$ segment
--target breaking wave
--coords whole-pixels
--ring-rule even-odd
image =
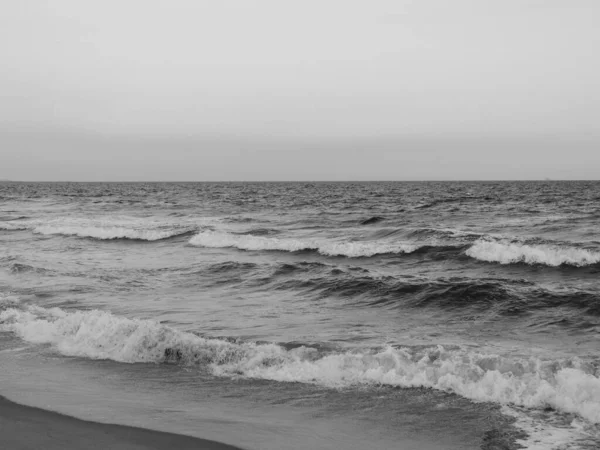
[[[103,240],[121,239],[151,241],[161,240],[197,232],[198,226],[194,224],[182,224],[132,218],[110,217],[105,217],[100,219],[68,218],[60,218],[48,221],[34,220],[14,221],[0,224],[0,229],[8,231],[29,230],[36,234],[47,235],[54,235],[73,236]]]
[[[42,226],[34,228],[33,232],[37,234],[48,235],[57,235],[86,237],[103,240],[124,239],[135,240],[154,241],[161,240],[188,234],[194,231],[189,229],[140,229],[117,226],[98,227],[90,226],[78,227],[80,226]]]
[[[402,253],[410,253],[418,249],[419,245],[404,243],[373,241],[337,241],[321,239],[305,239],[280,238],[246,235],[236,235],[228,233],[213,231],[204,231],[191,238],[189,243],[195,246],[217,248],[224,248],[228,247],[254,251],[265,250],[272,250],[292,252],[311,250],[327,256],[367,257],[379,254]]]
[[[9,231],[22,231],[30,229],[26,225],[22,225],[17,223],[9,222],[3,222],[5,223],[0,223],[0,230]]]
[[[523,263],[530,264],[537,264],[555,267],[563,265],[568,265],[578,267],[589,266],[600,262],[600,253],[580,248],[544,244],[542,245],[531,245],[516,243],[492,241],[488,240],[479,240],[472,245],[466,252],[467,255],[478,260],[503,264]]]
[[[344,387],[362,385],[387,385],[407,388],[424,387],[455,393],[473,400],[518,405],[530,408],[551,408],[564,412],[574,413],[594,423],[600,422],[600,382],[597,361],[590,363],[575,358],[559,360],[544,360],[536,358],[511,358],[463,349],[438,346],[423,348],[396,348],[389,346],[381,348],[346,351],[326,351],[304,346],[287,349],[281,345],[238,342],[207,338],[174,329],[149,320],[129,319],[98,310],[68,312],[58,308],[47,309],[35,306],[22,307],[8,299],[0,309],[0,331],[11,332],[28,342],[51,345],[63,355],[112,360],[129,363],[174,363],[201,366],[217,376],[254,378],[290,382],[312,383],[330,387]]]

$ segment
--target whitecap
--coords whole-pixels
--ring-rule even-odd
[[[102,216],[89,218],[67,217],[59,217],[52,219],[39,219],[15,221],[0,224],[0,228],[8,231],[29,230],[35,234],[73,236],[103,240],[122,239],[153,241],[165,239],[195,231],[202,225],[208,223],[208,219],[200,219],[183,223],[152,219],[116,216]]]
[[[496,262],[502,264],[522,263],[533,264],[539,264],[551,266],[569,265],[579,267],[595,264],[600,262],[600,253],[580,248],[545,244],[539,245],[530,245],[518,243],[505,242],[481,239],[474,243],[466,252],[467,255],[478,260],[489,262]]]
[[[254,251],[267,250],[272,250],[292,252],[304,250],[313,250],[323,255],[330,256],[363,257],[370,257],[378,254],[399,253],[411,253],[420,247],[414,244],[385,241],[348,241],[324,239],[304,239],[284,238],[244,235],[237,235],[216,231],[203,231],[191,238],[189,243],[195,246],[215,248],[235,248]]]
[[[87,237],[103,240],[120,239],[124,239],[154,241],[173,237],[191,231],[187,229],[140,229],[118,226],[40,226],[33,229],[33,233],[45,235],[57,235]]]

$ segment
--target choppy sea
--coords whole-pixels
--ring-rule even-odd
[[[198,183],[0,183],[0,393],[16,401],[98,421],[135,425],[215,439],[250,449],[599,449],[600,441],[600,182],[546,182]]]

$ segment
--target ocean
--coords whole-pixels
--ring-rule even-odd
[[[213,439],[249,449],[599,449],[600,440],[600,182],[533,181],[527,182],[54,183],[0,183],[0,393],[12,400],[90,420],[131,425]]]

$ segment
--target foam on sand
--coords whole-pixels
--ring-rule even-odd
[[[531,414],[531,411],[524,411],[523,408],[505,406],[502,407],[502,414],[515,418],[515,426],[525,432],[527,437],[520,439],[515,442],[528,450],[579,450],[596,448],[594,444],[600,440],[600,429],[595,425],[590,424],[576,418],[562,416],[551,411]]]

